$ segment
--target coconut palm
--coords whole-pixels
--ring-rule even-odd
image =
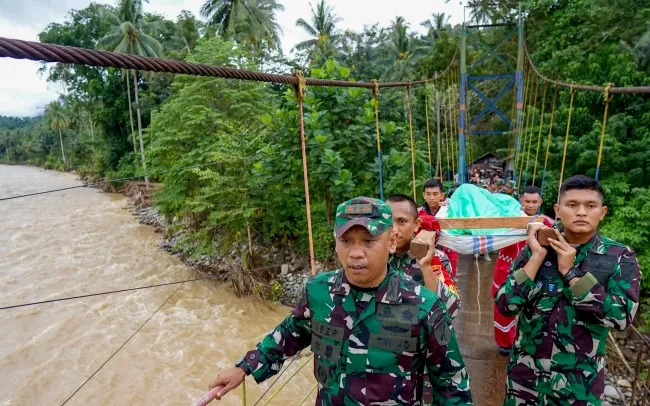
[[[284,6],[279,4],[277,0],[207,0],[200,9],[200,14],[207,19],[209,24],[217,28],[217,32],[223,36],[232,38],[252,45],[261,50],[264,46],[276,49],[280,47],[280,39],[281,29],[276,20],[276,13],[284,10]]]
[[[64,167],[67,167],[67,165],[63,143],[62,136],[62,130],[67,129],[69,126],[70,121],[64,108],[58,101],[52,101],[47,107],[45,111],[45,116],[49,126],[53,131],[58,131],[59,136],[63,162],[64,162]]]
[[[320,0],[316,5],[316,9],[310,5],[312,14],[310,23],[301,18],[296,21],[296,26],[303,29],[311,36],[315,38],[301,42],[295,46],[295,49],[301,50],[313,47],[318,44],[323,44],[336,40],[336,24],[343,20],[335,14],[333,7],[327,6],[324,0]]]
[[[442,13],[432,13],[432,19],[422,22],[420,25],[427,29],[427,36],[433,40],[441,39],[441,33],[449,29],[449,24],[450,16],[446,15],[443,11]]]
[[[163,47],[156,39],[148,34],[158,31],[161,22],[144,22],[143,5],[142,0],[120,0],[116,14],[102,7],[102,15],[113,24],[112,29],[98,43],[98,47],[116,52],[148,57],[160,57],[163,53]],[[142,135],[141,117],[138,93],[138,72],[134,71],[133,76],[135,101],[139,142],[143,169],[146,174],[146,165]],[[127,90],[129,101],[129,109],[131,117],[131,125],[133,134],[133,122],[128,73],[127,71]],[[145,176],[145,182],[148,187],[148,177]]]

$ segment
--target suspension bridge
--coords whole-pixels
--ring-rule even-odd
[[[283,84],[294,88],[298,104],[299,132],[305,195],[305,213],[309,235],[311,273],[316,272],[309,186],[309,169],[303,115],[303,99],[310,86],[326,86],[368,89],[375,100],[374,106],[379,177],[379,194],[383,198],[381,111],[379,95],[383,88],[404,88],[408,115],[413,195],[417,199],[417,181],[434,176],[447,181],[451,177],[442,170],[445,158],[452,174],[457,173],[459,182],[467,181],[467,162],[471,160],[470,146],[474,138],[484,135],[501,135],[509,138],[508,147],[515,161],[514,178],[519,185],[538,184],[544,186],[559,89],[567,89],[570,96],[569,115],[565,131],[560,179],[562,184],[568,143],[571,136],[571,119],[575,94],[579,92],[602,92],[604,109],[597,160],[594,164],[597,179],[600,173],[610,101],[618,94],[650,94],[650,87],[617,87],[613,84],[598,86],[562,82],[542,75],[532,59],[524,39],[524,22],[520,13],[518,21],[512,24],[464,25],[456,53],[445,70],[427,79],[397,82],[324,80],[304,77],[301,72],[283,75],[130,55],[4,38],[0,38],[0,57],[155,72],[161,72]],[[459,265],[459,289],[464,300],[463,309],[456,321],[456,329],[472,379],[472,388],[477,404],[498,404],[503,397],[506,358],[498,356],[492,341],[492,299],[487,288],[491,283],[492,273],[489,266],[475,264],[463,257]],[[416,173],[412,90],[417,87],[424,88],[428,167],[427,173]],[[497,43],[486,44],[479,32],[499,29],[505,34]],[[477,72],[491,59],[498,62],[499,71],[486,74]],[[500,51],[504,44],[517,42],[517,55],[504,56]],[[41,305],[74,298],[63,298],[0,308],[6,312],[15,307]],[[474,60],[468,60],[468,49],[473,47],[484,50],[483,54]],[[61,191],[65,188],[3,198],[7,200]],[[545,138],[542,133],[547,111],[551,112],[548,118],[549,131]],[[138,329],[113,355],[117,353],[141,329]],[[432,130],[430,113],[435,118],[436,128]],[[78,295],[74,299],[109,293]],[[182,285],[199,279],[175,282]],[[272,395],[264,399],[265,404],[272,400]],[[187,168],[174,168],[169,171],[183,170]],[[543,164],[537,165],[541,155]],[[309,399],[309,392],[301,403]],[[95,375],[96,371],[81,386]],[[509,113],[504,106],[511,108]]]

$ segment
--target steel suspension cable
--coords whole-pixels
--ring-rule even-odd
[[[377,80],[372,80],[375,85],[373,92],[373,98],[375,106],[374,107],[376,126],[377,155],[378,160],[379,178],[379,183],[380,199],[383,200],[383,176],[382,165],[383,167],[381,151],[380,133],[379,110],[379,88]],[[426,82],[425,87],[426,89]]]
[[[434,85],[436,93],[436,115],[437,137],[437,172],[441,183],[443,182],[442,165],[442,159],[441,136],[440,109],[441,108],[440,99],[440,93],[437,80]]]
[[[542,105],[540,120],[539,127],[537,145],[535,157],[534,169],[532,183],[533,187],[535,184],[537,167],[538,165],[539,151],[541,144],[541,137],[544,118],[546,99],[548,85],[544,81],[544,87]]]
[[[300,71],[295,73],[298,82],[294,89],[297,100],[298,110],[299,127],[301,146],[304,185],[308,231],[309,248],[310,252],[311,271],[312,275],[316,274],[315,256],[311,215],[310,197],[309,186],[308,167],[306,151],[306,146],[304,122],[303,99],[307,92],[305,79]]]
[[[451,160],[452,178],[452,188],[455,181],[456,166],[455,145],[456,145],[455,138],[452,116],[451,107],[451,94],[450,79],[450,75],[447,75],[447,112],[449,121],[450,145]]]
[[[525,117],[525,124],[523,130],[524,131],[520,131],[520,149],[519,154],[520,158],[519,166],[518,189],[521,189],[521,183],[523,175],[523,171],[525,159],[525,155],[528,127],[530,119],[530,103],[533,93],[532,79],[532,75],[529,75],[528,80],[527,94],[525,94],[524,101],[524,109],[523,113]]]
[[[433,176],[432,158],[431,149],[430,134],[429,117],[428,94],[428,88],[426,82],[424,85],[425,115],[426,124],[427,144],[428,151],[429,173],[429,177],[432,178]]]
[[[522,138],[522,134],[525,126],[525,120],[527,113],[527,108],[528,96],[529,90],[530,76],[527,72],[526,66],[523,67],[524,83],[523,96],[521,112],[518,111],[518,117],[520,113],[520,119],[518,119],[515,141],[515,153],[514,178],[518,180],[519,178],[517,174],[520,166],[520,161],[522,160],[522,156],[521,151],[523,142]]]
[[[443,92],[442,99],[442,108],[444,117],[445,131],[445,147],[446,153],[447,167],[445,171],[446,175],[451,167],[451,165],[449,155],[449,133],[448,135],[449,129],[447,115],[446,113],[447,111],[444,94]],[[444,87],[444,82],[443,84],[443,89]]]
[[[409,125],[410,143],[411,157],[412,181],[413,193],[413,199],[417,202],[416,185],[415,160],[414,148],[413,131],[412,109],[411,100],[411,86],[406,86],[407,100],[408,113]]]
[[[545,159],[542,178],[541,191],[543,197],[548,159],[549,155],[550,147],[552,140],[552,135],[556,105],[559,87],[560,86],[554,85],[554,93],[551,112],[547,142],[546,149]]]
[[[112,179],[68,187],[23,194],[0,198],[0,201],[4,201],[47,194],[75,189],[93,187],[112,183],[116,183],[139,179],[143,178],[146,175],[136,175],[136,176]],[[282,150],[272,153],[263,153],[241,157],[236,157],[228,160],[214,161],[206,163],[182,167],[150,173],[147,174],[149,177],[173,173],[189,169],[193,169],[216,165],[226,163],[236,162],[249,159],[287,152],[297,151],[302,148],[293,148],[291,149]]]
[[[63,406],[69,402],[106,364],[123,348],[127,345],[130,341],[167,303],[178,291],[182,287],[184,283],[181,283],[166,299],[129,337],[117,350],[112,353],[110,357],[103,362],[77,389],[60,405]]]
[[[528,178],[530,163],[530,155],[532,143],[534,128],[536,114],[538,109],[537,105],[538,97],[539,84],[539,80],[536,80],[536,84],[535,89],[533,105],[532,114],[528,138],[528,144],[525,173],[524,186],[527,182]]]
[[[572,86],[570,89],[570,101],[568,117],[564,145],[563,154],[562,159],[561,170],[558,188],[558,193],[557,202],[559,205],[560,190],[563,180],[564,171],[565,167],[566,157],[570,132],[571,121],[573,110],[573,105],[575,93],[575,90]]]
[[[609,108],[612,97],[611,91],[614,85],[610,83],[605,89],[604,94],[605,107],[602,124],[598,155],[595,177],[596,180],[599,180],[599,176],[601,164],[601,160],[602,156],[606,131]]]

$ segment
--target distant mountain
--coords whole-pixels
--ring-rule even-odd
[[[29,127],[42,118],[42,116],[30,117],[9,117],[0,115],[0,129],[13,129]]]

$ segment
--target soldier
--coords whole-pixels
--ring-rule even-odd
[[[495,182],[497,189],[496,193],[506,193],[505,182],[503,179],[497,179]]]
[[[317,274],[305,284],[301,300],[292,313],[252,350],[239,360],[234,367],[220,373],[210,387],[224,387],[218,392],[217,400],[241,384],[246,375],[252,375],[259,384],[279,372],[284,361],[309,345],[314,353],[314,371],[318,384],[317,405],[419,405],[422,397],[422,376],[426,370],[434,387],[435,403],[442,405],[472,405],[469,381],[451,322],[444,305],[435,294],[387,266],[389,254],[395,251],[398,236],[392,226],[392,213],[389,205],[380,200],[358,197],[337,206],[335,225],[336,251],[344,269]]]
[[[505,185],[505,193],[508,194],[514,198],[518,200],[519,200],[519,197],[518,192],[516,187],[516,183],[512,180],[508,180]]]
[[[585,176],[570,177],[561,187],[559,203],[555,205],[555,210],[563,225],[562,230],[555,230],[556,239],[549,239],[550,248],[539,245],[535,232],[544,225],[536,223],[529,228],[527,247],[521,251],[511,267],[511,274],[496,294],[497,307],[502,314],[509,316],[519,315],[519,327],[507,370],[507,393],[504,405],[600,405],[604,390],[605,373],[604,369],[606,340],[610,329],[624,330],[633,321],[638,305],[641,272],[635,253],[624,245],[600,235],[597,228],[607,212],[607,207],[603,205],[603,189],[597,181]]]
[[[418,211],[419,216],[427,215],[435,217],[442,206],[444,204],[445,196],[442,183],[436,179],[432,178],[425,182],[423,186],[423,197],[425,201]],[[439,247],[447,256],[450,261],[452,269],[452,276],[455,280],[457,268],[458,253],[446,247]]]
[[[515,341],[515,337],[517,325],[517,318],[513,316],[507,316],[499,312],[495,302],[493,315],[494,335],[495,341],[501,355],[508,355]],[[502,248],[499,252],[493,273],[492,297],[505,282],[510,273],[510,268],[513,261],[525,245],[524,241]],[[541,192],[537,187],[530,186],[525,188],[521,202],[524,213],[529,216],[536,216],[542,203]],[[550,228],[554,221],[544,215],[544,223]]]
[[[452,270],[450,262],[445,253],[440,250],[436,249],[436,240],[430,242],[430,248],[425,257],[417,260],[409,255],[410,243],[416,233],[422,228],[422,218],[418,215],[417,206],[414,200],[405,195],[397,194],[388,197],[386,201],[390,206],[393,213],[393,228],[399,233],[395,253],[389,256],[389,266],[425,286],[431,291],[436,293],[445,304],[448,313],[451,319],[455,319],[460,307],[460,303],[455,284],[451,277]],[[431,405],[434,399],[433,388],[425,374],[422,400],[424,405]],[[424,215],[430,228],[433,228],[434,216]]]
[[[455,285],[451,277],[452,271],[450,261],[445,253],[435,247],[436,241],[432,241],[427,255],[419,259],[409,256],[410,242],[421,228],[422,220],[418,215],[417,206],[414,200],[405,195],[397,194],[388,197],[386,201],[391,207],[393,214],[393,227],[398,233],[398,239],[395,253],[390,255],[389,260],[390,266],[436,293],[445,304],[452,321],[456,316],[460,306],[460,302]],[[428,217],[433,220],[433,216]]]

